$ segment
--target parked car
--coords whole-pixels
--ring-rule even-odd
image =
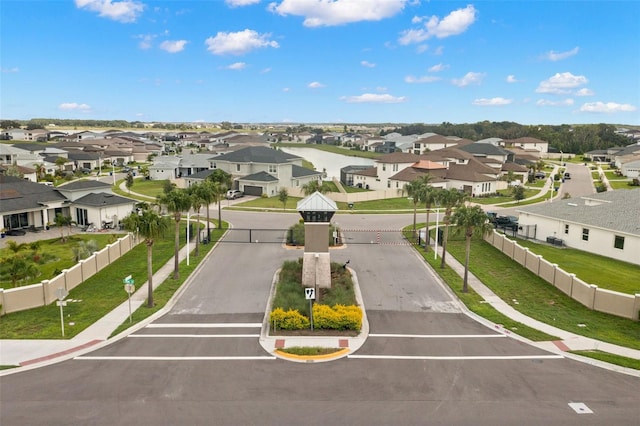
[[[226,194],[226,199],[232,200],[238,198],[243,197],[243,193],[241,191],[237,190],[228,190]]]
[[[567,172],[565,172],[564,175],[564,179],[566,180],[571,179],[571,174]]]
[[[87,168],[78,168],[77,170],[81,173],[87,175],[91,173],[92,171],[91,169]]]
[[[535,174],[535,178],[538,179],[545,179],[546,177],[546,173],[542,172],[536,172]]]
[[[495,227],[498,228],[516,230],[518,229],[518,218],[514,216],[497,216],[494,222]]]

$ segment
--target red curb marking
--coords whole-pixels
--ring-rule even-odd
[[[26,361],[19,364],[21,366],[25,366],[45,361],[72,353],[86,348],[95,345],[103,340],[96,339],[89,342],[79,346],[63,351],[52,354],[42,357]]]
[[[564,351],[570,351],[570,348],[562,341],[553,341],[552,343],[561,350]]]
[[[339,342],[339,347],[342,348],[348,348],[349,346],[349,340],[347,339],[340,339]]]
[[[281,349],[285,347],[285,340],[283,339],[276,339],[275,346],[276,349]]]

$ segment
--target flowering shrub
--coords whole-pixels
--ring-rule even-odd
[[[281,308],[275,308],[270,315],[270,322],[274,325],[274,329],[294,330],[310,328],[309,319],[301,314],[296,310],[291,310],[285,311]]]
[[[340,305],[335,305],[333,308],[327,305],[317,304],[313,306],[313,311],[314,327],[318,329],[353,330],[359,331],[362,323],[362,312],[359,306],[353,305],[348,306]]]

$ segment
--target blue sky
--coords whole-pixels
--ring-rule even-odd
[[[181,1],[107,0],[0,0],[0,115],[1,119],[58,118],[110,119],[177,122],[364,123],[400,122],[405,123],[467,123],[485,120],[540,124],[618,123],[640,125],[640,1],[487,1],[467,2],[411,0],[218,0]]]

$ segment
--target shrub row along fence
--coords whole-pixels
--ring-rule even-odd
[[[83,260],[71,268],[63,270],[59,275],[50,280],[44,280],[39,283],[6,290],[0,288],[0,302],[1,306],[0,315],[21,311],[50,304],[57,299],[57,289],[64,289],[68,292],[131,250],[135,245],[134,239],[130,233]]]
[[[631,295],[600,288],[596,285],[589,284],[578,278],[572,273],[568,273],[545,259],[540,255],[533,253],[527,248],[521,246],[514,241],[495,231],[487,235],[485,240],[506,255],[535,274],[554,286],[567,295],[590,309],[638,321],[640,312],[640,294]]]

